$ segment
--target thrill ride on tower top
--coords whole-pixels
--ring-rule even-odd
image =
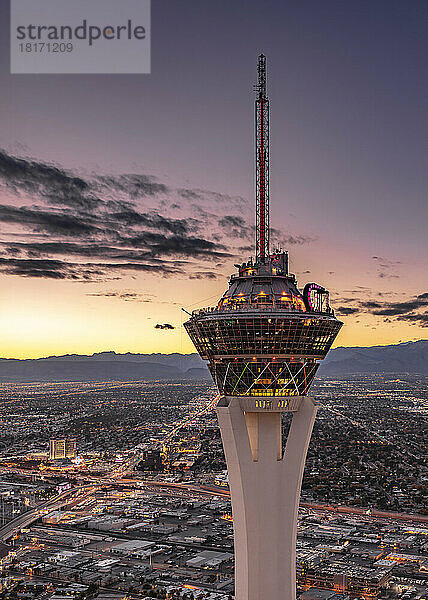
[[[288,270],[288,253],[280,250],[271,251],[269,244],[269,101],[266,88],[266,57],[260,54],[258,61],[258,82],[256,88],[255,113],[256,228],[255,258],[236,266],[239,271],[231,276],[228,288],[215,307],[196,310],[184,326],[202,358],[206,360],[221,395],[255,397],[258,408],[268,408],[274,403],[277,408],[286,408],[292,401],[291,396],[306,396],[320,362],[327,354],[342,325],[330,307],[328,291],[320,285],[310,282],[300,291],[295,276]]]

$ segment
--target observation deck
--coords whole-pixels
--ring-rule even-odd
[[[216,306],[194,310],[190,319],[184,325],[201,357],[208,361],[208,366],[221,393],[230,396],[304,396],[312,382],[321,360],[325,357],[342,325],[337,319],[329,305],[328,293],[323,287],[316,284],[307,284],[302,293],[298,288],[294,275],[288,273],[288,258],[285,252],[268,258],[262,263],[249,262],[239,266],[238,274],[230,278],[229,287]]]

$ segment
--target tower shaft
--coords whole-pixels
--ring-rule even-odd
[[[257,93],[255,104],[255,150],[256,194],[256,260],[260,260],[264,262],[269,253],[269,101],[266,90],[266,56],[260,55],[258,61],[258,82],[256,87]]]
[[[306,455],[316,414],[317,406],[310,397],[297,397],[297,409],[294,413],[283,456],[281,438],[281,411],[248,412],[238,397],[222,397],[216,409],[227,463],[233,515],[235,555],[235,600],[296,600],[296,549],[297,517],[302,479]]]

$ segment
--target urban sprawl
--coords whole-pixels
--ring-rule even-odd
[[[146,598],[228,600],[234,596],[234,562],[232,518],[226,468],[215,414],[216,392],[210,381],[196,381],[0,384],[0,531],[1,593],[3,600],[69,600],[75,599],[142,600]],[[312,394],[320,404],[305,468],[298,523],[297,558],[298,594],[302,600],[391,599],[425,599],[428,577],[428,543],[427,476],[424,457],[427,381],[421,376],[371,376],[316,380]],[[283,427],[286,431],[290,421],[284,416]]]

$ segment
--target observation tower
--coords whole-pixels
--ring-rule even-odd
[[[238,272],[231,276],[228,288],[215,307],[196,310],[184,325],[199,354],[205,359],[220,393],[220,399],[216,409],[228,468],[233,517],[235,553],[235,600],[294,600],[296,596],[296,540],[297,516],[304,465],[317,408],[316,402],[307,395],[320,362],[327,354],[342,325],[330,307],[328,290],[317,284],[308,282],[301,291],[294,275],[289,272],[287,252],[269,249],[269,103],[266,87],[266,58],[261,54],[258,59],[258,83],[256,87],[255,114],[256,230],[255,258],[236,266]],[[287,439],[283,441],[283,413],[291,413],[292,419]]]

